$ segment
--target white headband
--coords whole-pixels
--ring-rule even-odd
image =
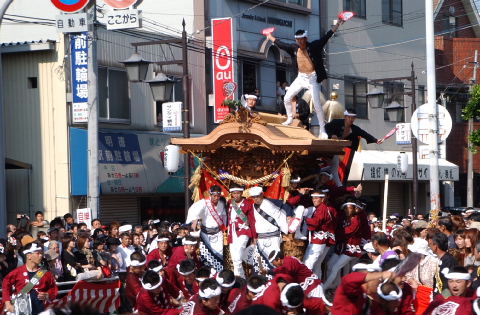
[[[221,289],[219,285],[215,290],[210,289],[212,288],[207,288],[204,290],[199,290],[199,296],[206,299],[209,299],[213,297],[218,296],[221,294]]]
[[[376,272],[381,271],[381,267],[375,264],[371,264],[357,263],[352,267],[352,271],[363,270],[365,270],[369,272]]]
[[[355,206],[360,209],[363,210],[365,206],[365,204],[360,204],[356,203]]]
[[[307,37],[308,32],[306,31],[305,30],[302,34],[296,35],[293,37],[296,39]]]
[[[23,251],[24,256],[25,255],[31,253],[37,252],[39,251],[43,251],[43,248],[38,246],[36,243],[32,243],[32,246],[28,249]]]
[[[158,273],[159,271],[163,270],[163,266],[161,263],[159,266],[152,268],[149,269],[151,270]]]
[[[291,183],[298,183],[302,180],[301,179],[298,175],[298,177],[290,180]]]
[[[349,116],[354,117],[358,116],[354,113],[351,113],[347,111],[349,110],[345,110],[344,112],[344,116]]]
[[[353,202],[347,202],[343,204],[342,204],[341,208],[343,208],[349,205],[356,206],[357,206],[357,204]]]
[[[322,198],[326,196],[325,194],[321,193],[315,193],[311,194],[311,197],[322,197]]]
[[[288,300],[286,296],[287,291],[292,287],[299,286],[297,287],[301,287],[299,284],[295,283],[290,283],[285,286],[281,293],[281,297],[280,298],[283,306],[288,308],[293,309],[301,306],[303,301],[299,302],[301,303],[295,306],[291,305],[290,305]]]
[[[159,287],[163,282],[163,277],[159,276],[160,279],[158,283],[154,285],[153,285],[149,283],[143,283],[142,281],[142,287],[147,290],[153,290]]]
[[[228,191],[232,192],[236,192],[238,191],[240,192],[244,191],[244,189],[240,187],[234,187],[236,188],[232,188]]]
[[[145,260],[142,262],[141,262],[138,260],[131,260],[130,266],[135,267],[137,267],[142,266],[146,264],[146,260]]]
[[[157,237],[156,240],[158,242],[166,242],[170,241],[170,239],[166,237],[162,237],[162,238]]]
[[[180,264],[177,264],[176,268],[177,268],[178,273],[182,275],[182,276],[186,276],[191,274],[196,270],[194,269],[189,272],[181,272],[180,269]]]
[[[258,294],[265,290],[266,286],[264,285],[262,285],[257,288],[256,289],[252,287],[249,285],[247,285],[247,289],[251,292],[257,294]]]
[[[256,99],[257,99],[257,96],[255,95],[249,94],[245,94],[244,97],[246,99],[251,99],[249,98]]]
[[[453,280],[464,280],[468,281],[471,280],[471,275],[468,273],[453,272],[451,273],[449,272],[449,268],[445,268],[442,270],[442,274],[446,277],[445,278]]]
[[[193,241],[187,240],[184,238],[182,241],[182,245],[197,245],[197,241]]]
[[[234,286],[235,282],[235,278],[233,282],[229,283],[225,283],[225,280],[222,278],[218,276],[218,273],[216,279],[216,280],[219,284],[221,286],[225,288],[229,288],[233,286]]]
[[[384,282],[377,287],[377,294],[382,298],[387,301],[394,301],[398,300],[402,297],[403,293],[401,289],[398,285],[394,284],[398,290],[398,293],[394,291],[392,291],[387,295],[383,294],[381,288],[381,286],[387,282],[388,280],[387,278]]]

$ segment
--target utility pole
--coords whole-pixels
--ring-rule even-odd
[[[182,104],[183,120],[183,126],[182,126],[184,138],[190,138],[190,121],[189,117],[190,115],[189,111],[191,104],[190,97],[190,81],[188,69],[188,55],[187,36],[185,28],[186,24],[183,18],[182,25],[183,28],[182,33],[182,56],[183,78],[183,88],[184,100]],[[188,210],[191,204],[191,200],[189,190],[190,176],[191,178],[190,161],[190,154],[187,152],[184,156],[184,186],[185,192],[184,196],[185,200],[185,219],[187,216]]]
[[[3,84],[0,84],[0,151],[0,158],[2,162],[0,165],[0,232],[0,237],[4,238],[6,235],[7,216],[6,193],[6,181],[5,160],[6,156],[5,147],[5,136],[4,113],[4,101]],[[0,27],[5,13],[8,8],[13,1],[14,0],[5,0],[1,2],[0,13]],[[0,82],[3,81],[2,56],[0,47]]]
[[[473,190],[473,154],[470,149],[472,144],[468,140],[468,153],[467,176],[467,207],[473,207],[474,203]],[[470,91],[472,91],[474,86],[476,83],[476,75],[478,64],[478,50],[475,50],[474,61],[474,66],[473,75],[470,87]],[[473,120],[471,117],[468,121],[468,129],[467,140],[469,135],[473,132]]]
[[[434,30],[433,7],[432,0],[425,0],[426,36],[426,50],[427,72],[427,82],[428,102],[430,109],[430,123],[429,138],[430,152],[429,156],[430,166],[430,222],[435,222],[439,215],[440,211],[439,169],[438,162],[439,155],[438,142],[438,110],[436,102],[436,85],[434,35]]]
[[[99,218],[100,214],[99,207],[99,186],[98,163],[98,86],[97,82],[98,70],[97,52],[96,31],[95,23],[96,19],[96,7],[95,3],[89,8],[89,21],[91,17],[92,23],[89,28],[88,37],[88,80],[89,84],[88,95],[88,177],[88,199],[87,197],[88,206],[91,210],[92,218]]]
[[[418,157],[417,150],[418,150],[417,141],[416,137],[411,133],[412,156],[413,160],[412,162],[413,166],[412,179],[412,211],[416,217],[417,214],[418,204],[418,163],[417,159]],[[411,96],[412,100],[412,115],[416,109],[416,78],[413,60],[411,66],[411,86],[412,92]]]

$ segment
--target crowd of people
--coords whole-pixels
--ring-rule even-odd
[[[32,314],[40,314],[58,295],[57,282],[87,280],[117,277],[122,281],[120,313],[161,314],[252,314],[265,307],[263,312],[275,314],[478,314],[477,289],[480,285],[480,239],[479,235],[480,213],[470,210],[462,215],[444,215],[430,225],[424,215],[402,217],[395,214],[386,219],[386,229],[382,230],[382,221],[360,201],[361,186],[341,187],[327,186],[331,175],[327,172],[320,175],[320,189],[300,188],[300,178],[292,177],[290,196],[285,203],[264,197],[262,187],[253,187],[247,190],[237,184],[230,187],[230,197],[225,199],[219,186],[212,186],[208,197],[193,204],[188,213],[186,223],[151,220],[143,225],[133,226],[126,223],[112,222],[105,227],[97,218],[91,222],[91,229],[84,223],[76,223],[70,213],[46,222],[40,211],[31,222],[27,216],[19,216],[17,225],[8,225],[8,238],[0,241],[0,267],[2,279],[2,300],[5,310],[13,313],[19,295],[26,294],[31,302]],[[289,244],[305,244],[304,251],[291,252]]]

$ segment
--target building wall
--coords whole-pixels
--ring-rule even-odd
[[[15,213],[21,211],[31,214],[38,210],[44,211],[48,219],[69,212],[69,169],[66,94],[65,96],[65,79],[64,46],[62,42],[57,42],[53,51],[41,51],[24,53],[6,54],[2,55],[3,71],[6,148],[6,156],[32,165],[30,188],[24,171],[9,171],[7,177],[7,205],[9,222],[13,222]],[[28,77],[37,78],[38,82],[38,89],[28,88]],[[29,197],[31,204],[26,208],[25,201]]]
[[[366,19],[355,17],[345,23],[327,45],[328,55],[328,67],[329,75],[341,78],[345,75],[367,78],[369,80],[396,77],[410,76],[412,61],[415,68],[417,79],[417,85],[426,85],[425,39],[424,3],[420,1],[403,1],[403,27],[395,26],[382,23],[382,9],[381,2],[370,0],[366,0]],[[356,119],[356,124],[378,138],[383,136],[394,127],[396,122],[384,121],[384,110],[368,108],[368,119]],[[343,0],[328,1],[328,24],[332,25],[339,12],[343,11]],[[387,150],[405,150],[410,151],[409,147],[400,147],[395,144],[396,139],[392,138],[380,145],[372,144],[368,145],[368,149]],[[345,105],[344,92],[344,80],[330,79],[327,85],[330,91],[335,83],[340,85],[339,101]],[[405,95],[404,103],[408,108],[406,112],[406,118],[411,117],[411,98]],[[404,80],[405,87],[410,87],[410,82]],[[417,104],[421,98],[417,97]]]

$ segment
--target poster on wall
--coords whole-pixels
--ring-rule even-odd
[[[234,99],[235,95],[236,87],[234,71],[233,52],[233,45],[232,18],[218,18],[211,20],[212,26],[212,53],[213,75],[214,99],[214,119],[215,123],[220,123],[229,112],[229,108],[226,106],[221,105],[225,99]]]

